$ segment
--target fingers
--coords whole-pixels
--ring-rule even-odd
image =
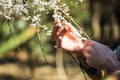
[[[58,35],[58,37],[62,37],[66,35],[64,34],[68,31],[64,28],[62,29],[61,30]]]
[[[62,37],[58,37],[57,42],[58,47],[60,47],[61,49]]]
[[[55,22],[55,25],[52,32],[53,37],[56,39],[60,32],[61,32],[62,28],[62,26],[60,22]]]
[[[69,30],[68,26],[64,25],[59,21],[56,21],[55,24],[54,28],[52,32],[54,38],[56,39],[60,36],[63,36],[66,31],[69,31],[68,28]]]
[[[61,21],[56,21],[55,24],[55,29],[54,27],[55,31],[53,31],[57,37],[58,35],[61,31],[64,32],[66,29],[66,32],[71,32],[78,36],[80,35],[78,31],[77,31],[73,25],[68,22],[64,21],[60,22]],[[60,28],[61,28],[63,29],[59,29]],[[65,30],[63,31],[61,30]]]
[[[62,40],[65,35],[67,31],[67,29],[66,28],[62,28],[59,33],[58,33],[56,38],[57,40],[57,44],[60,48],[62,44]]]
[[[72,31],[71,27],[73,26],[69,24],[71,23],[64,21],[62,21],[62,25],[70,31]]]
[[[72,32],[76,35],[79,36],[80,35],[78,31],[76,29],[71,23],[64,21],[62,22],[63,26],[67,26],[68,30]]]

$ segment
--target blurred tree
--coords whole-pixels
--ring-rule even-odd
[[[120,14],[119,16],[120,12],[120,4],[119,6],[120,1],[118,0],[88,0],[89,4],[89,9],[91,13],[92,19],[92,21],[91,21],[94,37],[95,40],[101,41],[101,42],[106,44],[112,48],[114,48],[118,45],[120,44]]]

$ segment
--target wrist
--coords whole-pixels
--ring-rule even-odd
[[[81,43],[77,43],[74,48],[74,54],[75,52],[78,56],[82,54],[81,53],[83,52],[83,44]]]

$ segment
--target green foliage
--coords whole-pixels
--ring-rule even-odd
[[[50,54],[53,53],[50,51],[54,51],[55,48],[54,47],[55,44],[51,36],[49,36],[53,27],[54,22],[54,18],[52,17],[54,13],[54,8],[52,5],[52,10],[49,4],[46,4],[44,3],[43,7],[35,3],[32,5],[34,1],[32,2],[28,0],[27,1],[21,0],[24,2],[22,3],[27,5],[27,7],[24,5],[22,6],[25,8],[19,8],[20,12],[23,9],[27,12],[24,12],[20,13],[22,15],[15,15],[19,13],[16,12],[14,13],[4,14],[4,16],[2,12],[0,15],[0,37],[1,35],[0,42],[1,46],[0,47],[0,54],[3,55],[6,53],[10,53],[8,52],[11,51],[26,43],[28,43],[30,47],[31,53],[41,53],[42,56],[43,51],[45,55],[46,54]],[[72,1],[74,0],[62,0],[59,2],[55,1],[57,2],[53,4],[56,6],[56,5],[59,7],[64,11],[67,13],[69,13],[72,18],[78,23],[81,25],[85,23],[83,22],[89,20],[89,14],[87,10],[86,2],[82,3],[81,4],[78,0]],[[36,32],[32,31],[28,31],[28,28],[29,30],[30,26],[34,26],[35,23]],[[9,8],[4,9],[5,5],[4,7],[1,7],[0,11],[6,10],[11,11],[7,9]],[[0,6],[2,6],[2,2],[0,2]],[[37,34],[37,33],[40,33],[38,37]],[[41,51],[40,48],[41,47],[43,48]],[[13,9],[11,8],[11,10],[15,10]],[[39,10],[41,7],[41,11]],[[0,0],[3,1],[4,3],[4,0]],[[69,10],[65,10],[68,9],[69,7]],[[54,5],[51,3],[50,3],[50,4]],[[25,20],[22,19],[25,18]],[[38,1],[40,0],[35,0]],[[39,6],[40,8],[37,7]],[[45,34],[47,33],[48,35]],[[43,2],[45,2],[44,0]],[[46,2],[48,2],[47,0]],[[13,6],[15,6],[14,4]],[[40,40],[40,44],[39,42]],[[44,51],[42,50],[44,49]],[[43,9],[44,8],[46,9]]]

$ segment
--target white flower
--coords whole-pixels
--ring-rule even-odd
[[[0,10],[0,15],[4,15],[3,14]]]
[[[60,5],[56,4],[60,2],[60,0],[51,0],[47,1],[43,0],[33,0],[33,2],[29,0],[26,0],[23,4],[23,0],[0,0],[0,15],[4,16],[7,19],[11,20],[15,20],[16,16],[23,20],[28,21],[30,26],[37,27],[41,25],[41,20],[42,12],[44,12],[48,13],[51,9],[54,10],[60,7],[64,12],[68,12],[69,9],[68,8],[67,4]],[[59,13],[56,13],[53,15],[55,19],[60,19],[64,20],[64,18],[63,18],[61,13],[57,12]],[[47,31],[48,36],[49,35],[51,34],[51,30],[48,30],[48,27],[46,26],[41,28],[45,31]]]
[[[12,18],[8,16],[5,16],[6,19],[11,20]]]
[[[52,30],[48,30],[50,31],[47,31],[47,35],[50,36],[52,34]]]

